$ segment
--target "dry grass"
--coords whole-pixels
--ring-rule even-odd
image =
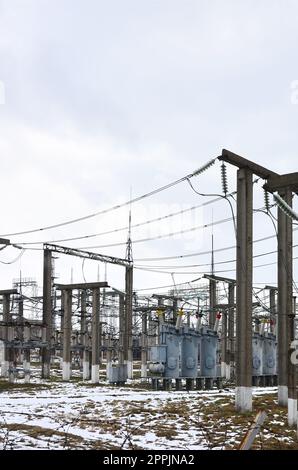
[[[106,386],[109,406],[105,411],[104,402],[98,402],[92,398],[94,392],[88,395],[87,387],[99,387],[76,379],[72,381],[73,388],[67,390],[67,394],[61,397],[57,405],[52,405],[45,411],[39,404],[33,411],[47,413],[58,425],[56,430],[28,424],[4,423],[0,430],[18,431],[18,442],[26,442],[26,438],[45,440],[45,445],[52,440],[50,448],[55,448],[55,443],[75,449],[83,448],[94,449],[119,449],[126,438],[125,448],[144,448],[144,434],[151,432],[150,442],[162,445],[168,449],[179,443],[181,448],[201,446],[212,449],[236,449],[252,423],[258,411],[264,409],[267,414],[263,429],[254,442],[253,449],[259,450],[280,449],[298,449],[296,429],[290,429],[287,424],[287,409],[278,406],[275,392],[253,397],[253,413],[240,414],[235,412],[233,396],[222,392],[185,394],[173,392],[169,395],[151,394],[145,393],[142,401],[142,392],[149,390],[149,384],[137,384],[121,386],[122,393],[118,393],[117,387],[113,388],[106,383],[98,385],[101,387]],[[6,381],[0,379],[0,391],[20,390],[38,396],[40,390],[52,388],[57,393],[62,387],[48,381],[38,384],[10,384]],[[88,431],[94,439],[88,440],[74,434],[66,432],[68,423],[72,423],[76,428]],[[67,415],[64,410],[68,399],[85,398],[85,400],[67,407]],[[11,398],[20,398],[20,393],[12,393]],[[59,427],[59,423],[64,423],[64,427]],[[43,418],[41,414],[35,418]]]
[[[3,392],[10,391],[21,390],[25,392],[27,392],[39,390],[47,390],[52,387],[48,384],[24,383],[19,382],[21,383],[16,382],[14,383],[10,383],[6,380],[0,379],[0,393]]]

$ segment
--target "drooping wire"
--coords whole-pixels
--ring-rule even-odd
[[[26,250],[24,249],[23,248],[16,258],[11,261],[8,261],[8,262],[0,260],[1,265],[2,264],[9,265],[14,263],[18,261],[22,257]]]
[[[198,192],[193,186],[190,180],[188,178],[187,181],[194,192],[199,195],[205,197],[216,197],[214,196],[220,197],[228,202],[229,205],[231,210],[233,223],[234,227],[235,235],[235,238],[237,233],[236,219],[233,207],[228,197],[218,194],[207,194]]]
[[[84,271],[85,259],[87,258],[84,258],[82,262],[82,274],[84,282],[86,283],[86,280]]]

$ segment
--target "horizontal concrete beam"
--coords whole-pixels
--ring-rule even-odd
[[[91,283],[85,283],[65,284],[54,284],[55,287],[59,290],[72,290],[81,289],[79,290],[92,289],[104,288],[109,287],[109,286],[107,282],[93,282]]]
[[[222,155],[218,159],[224,161],[240,168],[245,168],[251,170],[253,174],[254,174],[266,180],[270,177],[275,177],[280,175],[264,167],[242,157],[228,150],[224,149],[222,151]]]
[[[10,245],[10,240],[4,238],[0,238],[0,244],[5,245]]]
[[[203,278],[220,282],[226,282],[232,284],[236,284],[236,280],[234,279],[227,278],[213,275],[204,274]]]
[[[283,189],[286,188],[291,190],[294,192],[298,192],[298,172],[293,172],[295,173],[291,173],[277,176],[271,176],[268,180],[266,184],[264,185],[264,189],[270,192],[278,191]]]
[[[15,289],[7,289],[5,290],[0,290],[0,295],[9,295],[18,294],[18,291]]]

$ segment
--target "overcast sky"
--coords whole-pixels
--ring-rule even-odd
[[[0,0],[0,149],[1,235],[45,226],[85,215],[129,199],[131,190],[134,197],[190,173],[226,148],[281,173],[297,171],[298,139],[298,120],[297,87],[298,2],[294,0],[207,0]],[[198,196],[186,183],[132,206],[133,224],[205,202],[210,199]],[[136,243],[133,248],[134,258],[173,256],[205,251],[211,249],[211,228],[178,238]],[[127,225],[128,208],[88,221],[41,233],[7,237],[16,243],[59,239],[97,233]],[[184,218],[177,217],[132,230],[132,239],[150,237],[216,221],[231,216],[229,206],[223,201],[193,212]],[[42,252],[28,250],[13,264],[0,266],[1,288],[9,288],[21,270],[22,276],[36,278],[41,285]],[[72,267],[74,281],[96,281],[98,265],[94,262],[86,262],[83,269],[81,260],[61,257],[56,266],[60,281],[70,281]],[[208,193],[221,192],[220,168],[219,164],[192,181],[195,187]],[[135,271],[135,289],[172,284],[172,277],[168,274]],[[127,231],[63,244],[70,246],[95,246],[126,241]],[[235,241],[232,222],[214,226],[215,248],[233,245]],[[157,266],[172,266],[210,263],[210,254],[175,260],[135,263]],[[272,223],[266,215],[255,214],[255,239],[274,234]],[[276,283],[276,270],[274,266],[255,269],[255,283]],[[123,289],[123,271],[109,266],[107,275],[110,285]],[[184,268],[191,274],[175,274],[175,283],[195,279],[204,268]],[[125,245],[98,249],[92,251],[125,257]],[[255,254],[276,249],[276,240],[255,244]],[[13,261],[20,253],[13,247],[0,252],[0,261]],[[231,250],[215,254],[215,261],[235,259],[235,252]],[[255,208],[263,206],[262,182],[255,189]],[[230,169],[228,181],[230,190],[235,190],[235,169]],[[271,263],[276,259],[275,255],[257,258],[255,264]],[[217,270],[235,269],[233,265],[218,265]],[[100,266],[101,280],[104,275],[104,267]],[[230,271],[227,276],[234,277],[236,272]]]

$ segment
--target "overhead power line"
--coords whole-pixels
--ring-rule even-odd
[[[212,250],[206,250],[208,251],[197,252],[188,254],[169,256],[164,257],[144,258],[139,258],[135,259],[135,262],[145,262],[158,261],[174,259],[180,259],[202,255],[212,254]],[[276,234],[274,235],[266,236],[253,241],[254,244],[276,238]],[[213,250],[213,252],[222,252],[237,248],[235,245],[231,245]],[[41,251],[44,249],[40,248],[29,247],[25,248],[20,244],[11,245],[18,249],[32,250]],[[276,253],[276,249],[275,251],[264,253],[266,254],[256,255],[256,257],[260,256],[264,256],[267,254],[271,254]],[[78,247],[72,249],[82,249],[84,248]],[[297,231],[298,227],[293,229],[293,231]],[[292,245],[295,247],[298,245]],[[215,264],[220,264],[219,262]],[[224,263],[226,262],[221,262]]]
[[[178,259],[183,258],[192,257],[200,255],[211,254],[212,250],[208,250],[210,251],[199,252],[181,255],[163,257],[147,258],[141,258],[135,259],[136,262],[147,261],[157,261],[161,260]],[[269,236],[263,237],[253,241],[253,243],[258,243],[263,241],[267,241],[267,240],[276,238],[276,234]],[[220,248],[213,250],[214,252],[222,252],[237,248],[235,247],[237,246],[234,245]],[[292,230],[297,232],[298,227]]]
[[[171,271],[167,271],[155,269],[155,267],[149,268],[151,267],[147,268],[136,266],[134,266],[134,269],[140,270],[148,272],[166,274],[184,275],[201,274],[205,274],[205,272],[203,271],[191,271],[187,272]],[[225,269],[227,270],[222,270],[214,271],[214,275],[219,274],[231,272],[236,272],[236,269]],[[254,269],[259,268],[276,265],[276,262],[270,262],[272,263],[268,263],[259,265],[254,265]],[[294,257],[293,260],[294,260],[298,259],[298,257]]]
[[[19,242],[20,245],[37,245],[47,243],[59,243],[67,241],[73,241],[85,239],[94,238],[99,236],[106,235],[123,231],[127,231],[129,227],[125,226],[114,229],[93,234],[88,234],[80,236],[49,241],[44,241],[44,240],[29,242],[30,241],[23,242]],[[222,201],[222,197],[218,197],[209,201],[184,209],[158,217],[151,219],[132,225],[131,228],[136,228],[156,222],[159,222],[166,219],[192,211],[196,209],[210,205],[217,202]],[[231,197],[238,193],[235,191],[227,195],[227,197]]]
[[[156,240],[186,233],[210,227],[210,226],[219,225],[227,222],[234,221],[234,217],[222,219],[198,226],[191,227],[187,229],[181,230],[176,231],[164,234],[140,239],[132,240],[133,244]],[[106,248],[126,245],[127,241],[108,244],[77,247],[79,249],[93,249]],[[17,247],[24,246],[30,246],[43,243],[41,242],[19,242]],[[80,239],[85,238],[89,238],[92,236],[86,236],[82,237],[74,237],[70,239],[64,239],[64,241],[71,241]],[[136,225],[141,226],[152,221],[146,221]],[[191,210],[187,209],[176,213],[174,215]],[[104,233],[112,233],[121,229],[117,229]],[[63,240],[56,240],[48,243],[57,243]],[[262,208],[254,210],[256,212],[262,212]],[[163,218],[159,218],[160,221]],[[163,217],[168,217],[168,215]],[[157,220],[156,218],[152,220]]]
[[[168,269],[182,269],[187,268],[206,267],[210,267],[210,262],[208,263],[199,264],[183,265],[136,265],[133,267],[138,268],[146,268],[153,269],[151,268]],[[271,251],[259,254],[253,256],[254,259],[257,258],[277,253],[277,250],[272,250],[274,251]],[[232,260],[228,260],[216,262],[215,261],[214,265],[219,265],[235,263],[237,259],[230,259]],[[298,244],[294,244],[292,248],[298,247]]]
[[[168,233],[166,234],[158,235],[153,237],[149,237],[141,239],[132,240],[132,244],[139,243],[154,240],[170,237],[182,234],[187,233],[201,229],[207,228],[211,226],[228,222],[232,220],[232,218],[227,218],[215,222],[198,226],[187,228],[189,229],[180,230],[173,232]],[[81,247],[81,249],[94,249],[112,247],[118,246],[122,246],[126,245],[127,242],[116,242],[118,243],[106,244],[105,245],[89,246]]]
[[[132,199],[121,204],[118,204],[108,208],[77,218],[55,224],[29,230],[25,230],[17,232],[0,235],[0,237],[16,236],[19,235],[28,234],[36,232],[44,231],[72,224],[96,217],[121,208],[140,201],[144,199],[159,193],[179,184],[193,177],[201,174],[211,167],[214,164],[218,157],[210,160],[201,167],[193,172],[175,181]]]

